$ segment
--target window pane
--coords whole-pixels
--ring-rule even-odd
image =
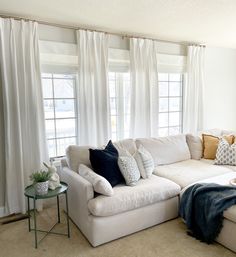
[[[168,112],[168,98],[160,98],[159,101],[159,112]]]
[[[159,82],[159,96],[168,96],[168,82]]]
[[[116,115],[116,99],[114,98],[110,98],[110,107],[111,115]]]
[[[181,127],[170,127],[169,130],[169,135],[176,135],[180,133],[181,133],[180,128]]]
[[[179,112],[175,112],[173,113],[169,113],[169,126],[179,126],[180,124],[180,114]]]
[[[59,79],[57,78],[62,79],[71,79],[75,78],[75,75],[73,74],[53,74],[53,78],[55,79]]]
[[[75,117],[75,113],[74,100],[72,99],[65,99],[63,100],[55,100],[55,106],[56,118],[66,118]]]
[[[181,89],[180,91],[181,87],[181,83],[179,82],[170,82],[169,85],[169,95],[172,96],[180,96],[181,94]]]
[[[158,80],[161,81],[168,81],[168,73],[158,73]]]
[[[54,97],[57,98],[73,98],[74,96],[74,80],[68,79],[54,79]]]
[[[50,73],[42,73],[42,78],[52,78],[52,74]]]
[[[127,114],[124,118],[124,129],[125,131],[129,131],[130,123],[130,116],[128,115]]]
[[[109,82],[111,80],[115,80],[115,72],[109,72]]]
[[[168,128],[159,128],[159,136],[161,137],[168,136]]]
[[[116,95],[116,91],[115,82],[114,81],[110,81],[109,84],[110,93],[110,97],[115,97]]]
[[[114,131],[112,134],[112,141],[117,141],[117,135]]]
[[[56,129],[57,137],[64,137],[75,136],[76,134],[76,126],[75,124],[76,120],[74,119],[58,119],[60,120],[56,120]]]
[[[130,105],[130,73],[128,72],[125,73],[121,72],[109,72],[109,79],[110,101],[110,107],[111,121],[112,139],[115,140],[119,140],[124,138],[129,132]]]
[[[169,81],[181,81],[181,74],[177,73],[171,73],[173,74],[169,74]]]
[[[180,111],[180,98],[169,98],[169,111]]]
[[[167,127],[168,125],[168,113],[160,113],[159,116],[159,127]]]
[[[56,157],[56,144],[55,140],[47,140],[48,149],[49,157]]]
[[[54,104],[53,100],[44,100],[44,105],[45,119],[49,119],[54,118]]]
[[[43,97],[46,98],[53,98],[52,84],[52,80],[50,79],[42,79],[43,93]]]
[[[46,135],[47,139],[51,138],[55,138],[56,137],[55,132],[55,121],[53,120],[47,120],[45,121],[46,131]]]
[[[65,154],[66,148],[70,145],[75,145],[76,143],[76,138],[74,137],[70,138],[57,139],[57,156],[64,156]]]
[[[116,132],[117,128],[117,116],[111,116],[111,126],[112,132]]]
[[[124,138],[129,138],[129,131],[124,131]]]

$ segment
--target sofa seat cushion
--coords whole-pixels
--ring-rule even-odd
[[[141,179],[138,181],[136,186],[132,187],[122,185],[118,185],[113,188],[114,192],[113,196],[109,197],[101,195],[93,199],[89,200],[88,204],[88,208],[91,213],[95,216],[111,216],[120,213],[139,208],[165,200],[169,199],[176,196],[180,193],[180,186],[171,181],[164,178],[153,175],[148,179]]]
[[[154,174],[168,179],[171,180],[179,185],[183,188],[193,183],[207,178],[216,176],[232,172],[231,170],[225,167],[214,165],[196,160],[188,160],[172,164],[155,167]]]
[[[236,166],[226,165],[217,165],[220,167],[225,167],[229,169],[230,169],[230,170],[235,172],[236,170]],[[214,160],[206,159],[202,159],[199,161],[214,165]]]
[[[232,206],[223,213],[224,218],[225,218],[235,223],[236,223],[236,205],[234,205]]]
[[[216,176],[210,177],[209,178],[200,180],[188,185],[181,190],[180,197],[181,198],[185,190],[189,187],[195,184],[196,183],[215,183],[221,185],[229,185],[229,181],[236,177],[236,173],[231,171],[231,172]]]

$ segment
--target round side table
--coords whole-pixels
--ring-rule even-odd
[[[28,222],[29,232],[34,230],[35,240],[35,248],[37,248],[39,242],[41,242],[48,234],[52,234],[63,235],[70,237],[69,216],[69,212],[67,195],[68,185],[64,182],[60,182],[61,186],[62,187],[59,187],[54,190],[48,190],[48,193],[44,195],[37,195],[35,191],[35,189],[33,185],[31,185],[25,188],[25,190],[24,194],[27,198],[28,210]],[[54,198],[52,197],[57,197],[57,211],[58,221],[47,231],[37,229],[36,210],[36,201],[39,199],[43,199]],[[52,230],[59,222],[60,224],[60,216],[59,195],[62,194],[66,195],[65,196],[66,202],[66,212],[67,228],[67,232],[66,234],[54,232]],[[31,228],[30,204],[30,203],[30,198],[33,199],[33,209],[34,215],[33,213],[34,223],[34,228]],[[37,232],[44,232],[46,233],[43,238],[39,241],[37,239]]]

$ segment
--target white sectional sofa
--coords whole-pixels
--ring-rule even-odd
[[[137,185],[133,187],[127,186],[123,184],[114,187],[114,195],[109,197],[95,194],[91,184],[77,173],[80,163],[90,166],[88,147],[73,146],[69,146],[67,150],[66,159],[62,159],[61,179],[69,184],[68,195],[70,210],[70,217],[93,246],[97,246],[110,241],[124,236],[178,217],[179,198],[184,190],[189,186],[199,181],[214,182],[221,184],[228,184],[230,179],[236,178],[235,168],[230,166],[215,166],[212,161],[202,159],[200,160],[191,159],[199,149],[199,144],[187,145],[186,135],[178,135],[169,137],[153,139],[128,139],[115,143],[120,147],[124,148],[132,154],[136,151],[137,147],[141,144],[151,153],[156,167],[152,176],[148,179],[140,179]],[[217,240],[221,244],[236,252],[236,205],[224,212],[224,226]],[[207,132],[216,135],[225,134],[224,131],[215,130]]]

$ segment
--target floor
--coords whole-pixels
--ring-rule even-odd
[[[28,232],[28,225],[27,220],[23,220],[3,225],[0,225],[0,256],[3,257],[88,257],[162,257],[236,257],[236,254],[216,243],[212,245],[208,245],[200,242],[191,237],[186,234],[185,226],[180,219],[176,219],[120,239],[95,248],[92,247],[73,223],[71,221],[71,239],[64,236],[52,235],[47,236],[39,245],[38,249],[34,249],[34,237],[33,232]],[[39,224],[41,229],[46,229],[52,225],[55,220],[56,214],[56,208],[48,208],[39,214]],[[63,214],[62,222],[65,224],[61,224],[54,230],[62,232],[66,230],[65,219],[65,215]]]

